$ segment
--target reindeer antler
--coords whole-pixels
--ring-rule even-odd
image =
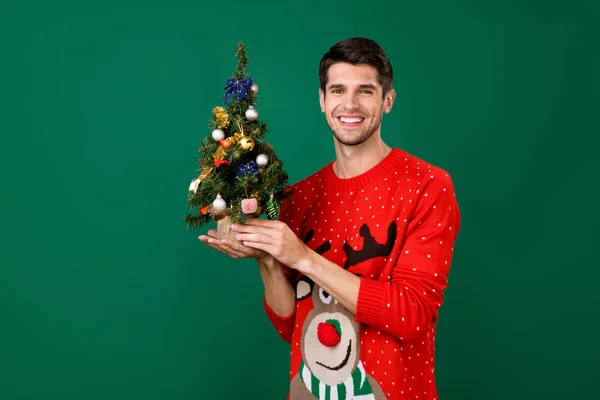
[[[396,228],[396,222],[392,221],[389,226],[387,232],[387,241],[383,244],[377,243],[371,234],[370,229],[366,223],[362,225],[359,232],[364,239],[363,249],[355,250],[345,241],[343,247],[343,249],[347,256],[347,259],[344,265],[344,269],[348,269],[350,267],[367,260],[370,259],[382,256],[388,256],[391,252],[395,242],[397,233]]]
[[[315,249],[315,252],[321,255],[330,250],[331,248],[331,243],[328,241],[324,241],[319,247]],[[309,230],[305,236],[304,241],[305,245],[306,244],[314,237],[314,230],[312,229],[310,230]]]

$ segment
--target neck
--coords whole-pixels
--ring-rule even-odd
[[[343,179],[353,178],[367,171],[376,165],[390,153],[391,148],[382,141],[378,133],[374,133],[368,140],[357,146],[347,146],[334,139],[335,141],[336,160],[333,165],[333,169],[337,177]]]

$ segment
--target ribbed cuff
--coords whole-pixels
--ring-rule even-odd
[[[357,306],[355,317],[356,322],[364,323],[368,325],[381,326],[382,324],[382,319],[384,303],[384,293],[386,283],[373,280],[362,277],[361,278],[358,295]]]
[[[263,296],[263,301],[265,310],[268,317],[274,326],[280,333],[284,332],[288,332],[292,331],[294,326],[295,320],[295,313],[296,309],[294,307],[294,312],[290,316],[286,317],[282,317],[276,314],[271,308],[268,304],[266,300],[266,296]]]

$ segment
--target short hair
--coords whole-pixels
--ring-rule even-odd
[[[340,62],[345,62],[353,65],[364,64],[370,65],[376,69],[378,73],[378,82],[382,86],[384,95],[391,90],[393,81],[393,68],[384,50],[374,41],[367,38],[356,37],[347,39],[338,43],[331,47],[327,53],[325,53],[320,62],[319,71],[320,88],[325,92],[328,76],[328,71],[331,65]]]

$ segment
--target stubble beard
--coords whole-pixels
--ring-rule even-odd
[[[342,127],[335,127],[338,122],[338,118],[332,115],[330,120],[327,121],[328,125],[330,129],[337,141],[346,146],[356,146],[360,145],[368,140],[379,128],[381,124],[382,115],[380,114],[375,116],[376,120],[370,120],[373,122],[368,126],[366,126],[357,136],[351,137],[347,137],[350,135],[342,135],[340,131],[346,130]],[[346,131],[351,131],[349,129]]]

